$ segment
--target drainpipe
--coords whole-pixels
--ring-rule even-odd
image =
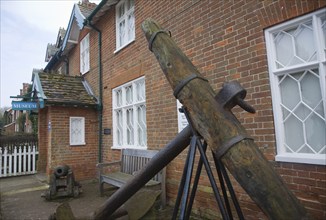
[[[64,60],[65,64],[66,62],[65,71],[66,75],[70,75],[69,72],[69,60],[67,56]]]
[[[99,71],[98,69],[99,87],[99,96],[97,109],[98,111],[98,119],[99,123],[98,128],[99,129],[98,134],[99,138],[98,147],[98,162],[101,163],[102,161],[102,147],[103,137],[102,133],[103,127],[103,107],[102,100],[103,96],[102,85],[103,85],[102,78],[102,65],[101,61],[102,39],[102,34],[100,30],[93,25],[92,25],[90,20],[87,18],[84,23],[84,25],[86,25],[90,27],[98,33],[98,65]]]

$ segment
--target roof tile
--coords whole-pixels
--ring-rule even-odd
[[[83,81],[83,77],[79,76],[72,76],[59,74],[39,73],[39,76],[43,91],[46,97],[47,97],[46,102],[48,104],[57,104],[74,105],[95,106],[97,105],[95,97],[88,93],[84,86]]]

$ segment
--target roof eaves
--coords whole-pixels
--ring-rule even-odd
[[[118,0],[102,0],[98,5],[92,12],[85,20],[87,20],[84,22],[89,22],[93,24],[96,23],[97,19],[98,21],[102,15],[114,5],[118,3],[120,1]]]
[[[78,26],[80,30],[84,27],[84,23],[85,17],[81,11],[78,4],[75,4],[75,11],[74,15],[76,19]]]
[[[40,78],[38,72],[34,72],[33,75],[33,85],[32,90],[33,92],[35,88],[37,92],[37,97],[40,98],[47,99],[47,98],[44,93],[43,90]]]
[[[78,8],[78,5],[75,3],[73,8],[72,11],[68,25],[65,36],[63,42],[61,49],[61,51],[64,51],[66,47],[71,34],[71,31],[74,19],[76,16],[75,17],[76,12],[76,8]],[[79,12],[80,14],[80,9]],[[79,24],[78,25],[79,27]]]

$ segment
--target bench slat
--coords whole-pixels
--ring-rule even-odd
[[[158,151],[154,150],[127,149],[122,149],[121,151],[120,172],[104,173],[102,172],[103,170],[104,163],[96,165],[100,169],[100,174],[99,178],[100,182],[100,192],[103,196],[103,184],[105,183],[110,184],[114,186],[121,187],[128,181],[133,178],[133,175],[143,168],[148,161],[155,156]],[[164,208],[166,204],[165,179],[165,168],[152,178],[145,186],[148,187],[158,186],[161,190],[161,195],[162,207]]]
[[[133,178],[133,175],[128,174],[120,172],[113,172],[115,173],[105,174],[107,175],[102,175],[104,181],[110,184],[114,185],[118,187],[120,187],[126,183],[128,181]],[[149,180],[151,181],[147,182],[145,186],[152,186],[159,185],[160,183],[160,182],[153,180]]]

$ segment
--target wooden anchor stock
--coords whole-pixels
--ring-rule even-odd
[[[309,219],[308,215],[305,209],[294,195],[287,187],[280,177],[274,170],[266,159],[259,150],[253,140],[249,138],[244,128],[230,111],[224,109],[219,102],[215,101],[215,93],[207,81],[201,75],[197,69],[171,38],[153,19],[148,19],[143,22],[142,27],[144,33],[149,43],[149,49],[153,52],[173,90],[174,94],[185,107],[189,113],[193,125],[206,142],[213,152],[213,157],[220,157],[223,163],[234,177],[248,194],[270,219]]]
[[[215,97],[215,93],[209,84],[207,80],[205,80],[187,57],[178,47],[169,35],[153,20],[147,19],[142,23],[142,28],[146,38],[149,42],[149,49],[153,52],[173,90],[175,95],[184,106],[189,114],[193,126],[208,144],[212,151],[215,159],[220,159],[234,177],[258,206],[259,206],[269,219],[309,219],[307,212],[294,195],[287,187],[280,177],[274,170],[253,141],[247,134],[245,130],[230,110],[227,102],[220,94]],[[115,212],[120,207],[133,195],[161,170],[167,165],[189,145],[192,133],[190,127],[188,126],[160,151],[136,174],[132,180],[128,182],[111,196],[104,204],[93,213],[92,219],[111,219]]]

